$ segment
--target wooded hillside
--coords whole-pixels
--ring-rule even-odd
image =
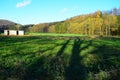
[[[98,11],[95,12],[90,14],[76,16],[61,22],[51,23],[38,24],[31,27],[29,27],[28,32],[40,32],[40,33],[42,32],[45,33],[43,32],[47,33],[45,32],[50,33],[66,33],[70,34],[68,33],[72,34],[70,33],[74,34],[93,35],[107,35],[105,36],[112,35],[120,35],[120,17],[119,12],[120,10],[118,9],[112,9],[114,10],[104,12]]]

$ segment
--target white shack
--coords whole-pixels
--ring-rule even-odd
[[[20,36],[24,35],[24,31],[22,30],[4,30],[4,35],[20,35]]]

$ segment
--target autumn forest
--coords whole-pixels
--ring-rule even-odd
[[[97,11],[97,12],[89,14],[77,16],[75,17],[73,17],[64,21],[52,23],[46,23],[34,25],[33,26],[28,28],[27,31],[30,32],[35,32],[46,33],[44,32],[51,33],[68,33],[72,34],[72,33],[76,34],[91,35],[103,35],[107,36],[114,35],[120,35],[120,22],[119,24],[120,19],[120,15],[117,15],[116,12],[118,10],[114,9],[113,8],[113,12],[110,14],[106,12]]]

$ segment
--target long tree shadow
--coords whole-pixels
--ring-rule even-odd
[[[82,58],[80,55],[80,52],[85,49],[89,46],[91,45],[91,41],[84,47],[80,48],[82,47],[80,47],[83,42],[82,40],[78,39],[77,38],[74,42],[73,49],[72,48],[72,53],[69,64],[69,67],[66,68],[66,75],[65,73],[66,80],[85,80],[87,70],[86,70],[85,66],[83,66],[81,62]]]
[[[51,59],[51,56],[46,56],[48,57],[44,56],[43,56],[39,58],[33,62],[32,63],[28,68],[26,72],[27,72],[25,76],[24,77],[25,80],[54,80],[58,79],[58,76],[61,76],[61,72],[62,66],[61,68],[62,63],[61,56],[70,40],[67,40],[63,45],[61,48],[58,52],[56,56],[54,57],[56,58]],[[56,74],[57,73],[59,74]]]
[[[66,47],[70,41],[71,40],[67,40],[63,45],[59,51],[58,52],[55,58],[53,58],[50,62],[50,73],[52,77],[51,80],[62,80],[64,77],[63,73],[64,75],[64,69],[63,62],[61,57],[63,53],[66,48]]]
[[[67,40],[65,44],[63,45],[59,51],[58,50],[57,56],[60,56],[63,52],[65,49],[67,45],[70,41],[71,40]]]
[[[28,68],[27,67],[26,73],[24,77],[24,80],[46,80],[46,76],[47,78],[48,76],[46,69],[44,68],[45,58],[46,57],[41,57],[33,62],[32,63]]]

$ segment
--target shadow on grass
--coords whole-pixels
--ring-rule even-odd
[[[71,41],[69,40],[67,40],[66,43],[65,42],[59,51],[58,50],[57,56],[61,56],[69,42]]]
[[[99,64],[101,69],[106,69],[104,68],[108,69],[112,66],[115,67],[120,64],[119,61],[120,63],[120,58],[119,60],[120,54],[120,49],[115,48],[117,47],[113,47],[106,45],[100,45],[102,46],[98,46],[97,49],[92,52],[93,53],[99,56],[100,58],[101,56],[101,62]],[[119,65],[119,67],[120,67],[120,66]]]
[[[63,53],[66,48],[66,47],[70,41],[71,40],[67,40],[63,45],[59,51],[58,52],[56,56],[55,55],[55,59],[54,57],[50,62],[50,70],[51,80],[63,80],[64,76],[64,67],[63,62],[61,57]]]
[[[113,47],[106,44],[102,45],[101,43],[99,46],[95,46],[96,49],[91,50],[91,53],[87,52],[85,53],[89,53],[84,56],[80,56],[81,52],[87,49],[89,49],[89,46],[94,46],[92,43],[92,41],[84,41],[79,39],[75,39],[77,40],[74,40],[73,49],[72,47],[72,52],[69,63],[69,65],[67,68],[63,61],[63,56],[62,56],[66,48],[70,41],[71,40],[67,40],[65,43],[59,44],[57,44],[53,47],[49,48],[49,47],[42,51],[40,51],[40,53],[43,53],[48,50],[52,51],[52,49],[58,46],[62,45],[62,46],[55,56],[56,57],[51,57],[51,55],[47,56],[43,54],[45,56],[41,56],[34,58],[33,57],[35,57],[35,54],[32,53],[24,54],[17,53],[21,51],[18,51],[24,48],[23,47],[19,48],[16,48],[15,54],[12,54],[4,56],[4,58],[9,58],[7,57],[11,56],[15,57],[18,56],[22,57],[20,56],[32,55],[32,60],[31,63],[26,66],[25,67],[25,63],[19,63],[14,67],[3,67],[0,63],[0,80],[7,80],[8,78],[12,80],[86,80],[87,75],[88,77],[88,72],[90,71],[95,74],[99,74],[100,70],[108,72],[111,71],[113,68],[111,69],[111,67],[115,67],[114,68],[115,69],[119,69],[117,72],[111,72],[110,72],[110,76],[111,75],[117,74],[117,76],[111,76],[111,80],[116,80],[120,78],[120,76],[119,78],[120,72],[119,74],[117,73],[120,69],[120,49],[114,46]],[[86,56],[90,54],[90,55],[94,54],[100,57],[100,61],[96,62],[97,63],[89,64],[91,65],[87,67],[84,66],[81,61],[85,58],[90,58]],[[39,41],[38,39],[35,43],[38,43]],[[82,44],[87,44],[84,46],[82,46]],[[106,78],[105,78],[105,80],[110,80]],[[92,76],[94,79],[95,80],[94,76]],[[47,42],[46,40],[45,44]],[[39,43],[40,45],[41,43],[41,42]],[[52,43],[54,44],[53,41]],[[37,51],[39,52],[39,50]],[[96,57],[95,59],[97,59]],[[91,61],[90,63],[92,63]],[[2,78],[1,76],[2,74]],[[49,44],[49,41],[48,42]],[[92,65],[92,68],[91,66]]]
[[[90,67],[89,70],[89,71],[93,73],[95,75],[92,75],[92,78],[96,80],[97,79],[103,78],[101,79],[104,80],[116,80],[120,79],[120,57],[119,59],[120,55],[120,49],[116,48],[117,47],[112,47],[106,44],[102,45],[101,45],[95,48],[97,49],[91,52],[91,54],[92,52],[94,56],[94,54],[98,56],[99,61],[91,66],[93,66],[94,67]],[[100,75],[101,71],[103,74],[104,75]]]
[[[74,42],[73,49],[72,48],[72,53],[69,64],[69,67],[66,68],[66,75],[65,73],[66,79],[64,80],[85,80],[86,76],[86,72],[87,72],[86,68],[83,66],[81,62],[82,58],[80,55],[80,52],[85,49],[92,44],[90,43],[89,43],[84,47],[82,48],[80,47],[83,42],[82,40],[78,39],[77,38]]]
[[[26,73],[24,77],[24,80],[46,80],[48,76],[49,77],[50,77],[49,74],[48,74],[46,69],[45,68],[44,63],[45,65],[45,59],[47,58],[43,57],[41,57],[35,60],[35,61],[31,63],[29,67],[27,68]]]
[[[66,41],[58,52],[56,56],[54,57],[56,58],[51,59],[49,55],[49,57],[44,57],[42,56],[36,60],[29,66],[27,70],[27,74],[25,76],[25,80],[36,80],[34,79],[39,80],[56,80],[60,77],[57,76],[62,76],[61,73],[63,66],[62,68],[62,63],[61,56],[70,40]]]

